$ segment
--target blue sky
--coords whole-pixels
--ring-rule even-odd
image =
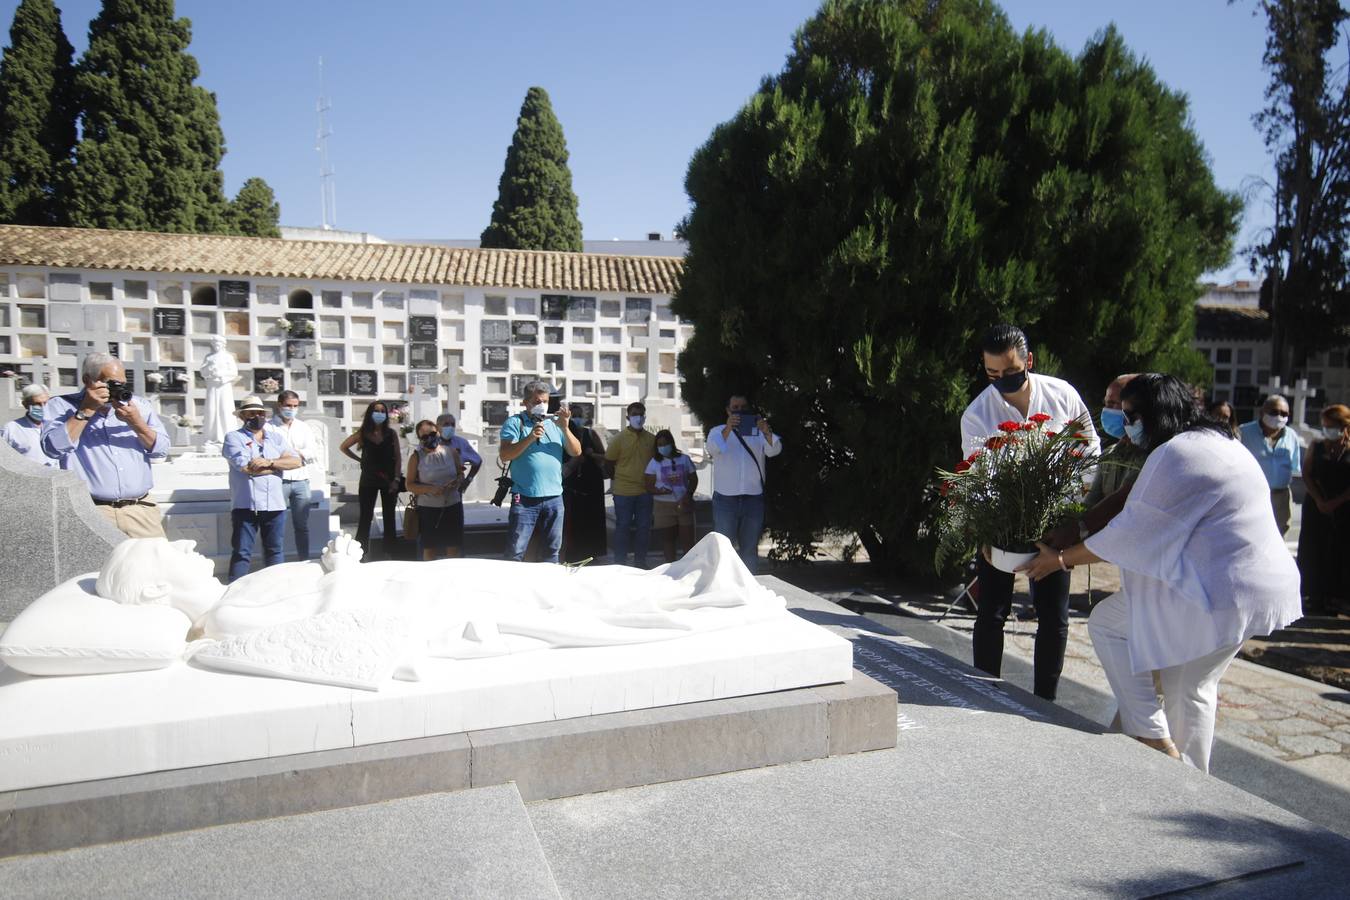
[[[763,76],[780,70],[794,29],[817,9],[817,0],[690,0],[678,3],[637,0],[498,0],[490,3],[453,0],[324,0],[178,0],[177,11],[193,21],[192,51],[202,67],[201,83],[217,95],[228,148],[223,167],[231,194],[248,176],[263,176],[279,195],[284,225],[318,225],[321,214],[315,139],[319,56],[326,58],[339,227],[395,238],[475,238],[486,224],[521,100],[531,84],[546,87],[566,133],[584,233],[588,239],[635,238],[654,230],[667,233],[688,208],[682,182],[691,153],[754,92]],[[1016,28],[1043,27],[1075,53],[1093,33],[1114,20],[1133,49],[1152,63],[1166,83],[1190,96],[1195,127],[1210,153],[1219,185],[1234,190],[1271,167],[1250,116],[1261,106],[1266,77],[1261,67],[1264,23],[1252,16],[1250,1],[1231,6],[1224,0],[1007,0],[1002,4]],[[98,0],[57,0],[70,40],[82,51]],[[1260,197],[1251,202],[1240,243],[1250,239],[1271,215]],[[18,0],[0,0],[0,16],[7,27]],[[1236,259],[1226,275],[1246,268]]]

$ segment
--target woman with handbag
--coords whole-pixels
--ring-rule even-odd
[[[386,558],[392,558],[393,543],[396,536],[396,509],[399,490],[399,441],[397,431],[388,425],[389,407],[381,400],[368,404],[359,430],[343,441],[340,447],[341,452],[360,464],[358,526],[355,538],[367,552],[367,562],[371,559],[369,552],[369,535],[376,497],[381,499],[383,519],[383,535],[382,542]],[[360,456],[353,452],[352,447],[360,448]]]
[[[417,443],[407,463],[406,484],[414,499],[405,512],[405,535],[409,516],[415,516],[419,556],[425,560],[460,556],[463,530],[463,508],[459,486],[461,467],[460,453],[448,442],[443,440],[435,423],[422,419],[415,427]]]

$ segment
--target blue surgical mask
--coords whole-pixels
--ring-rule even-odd
[[[279,410],[280,417],[287,420],[295,419],[297,409],[288,407],[284,407]]]
[[[371,419],[374,424],[382,424],[386,422],[387,418],[387,413],[376,411],[371,414]]]
[[[1124,428],[1125,436],[1136,446],[1142,449],[1147,446],[1147,440],[1145,436],[1143,422],[1141,420],[1133,423],[1125,423]]]
[[[645,422],[645,416],[639,415],[634,416],[629,416],[628,419],[629,426],[634,429],[642,429]]]
[[[1123,411],[1119,409],[1104,408],[1101,412],[1101,424],[1103,432],[1112,437],[1119,439],[1125,435],[1125,417]]]
[[[42,422],[45,417],[45,407],[40,404],[33,404],[28,408],[27,413],[28,417],[35,422]]]
[[[669,457],[673,456],[674,448],[672,445],[662,445],[657,448],[660,454],[665,457]]]
[[[586,428],[587,420],[578,416],[573,416],[571,421],[576,424],[577,428]]]
[[[455,426],[451,425],[441,426],[440,432],[443,439],[447,441],[451,440],[455,436],[456,430]]]

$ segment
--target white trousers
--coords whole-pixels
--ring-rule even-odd
[[[1219,682],[1241,645],[1221,649],[1211,654],[1159,671],[1164,701],[1160,704],[1151,672],[1133,673],[1129,652],[1130,631],[1128,598],[1122,593],[1117,593],[1098,604],[1091,613],[1087,629],[1118,704],[1122,730],[1126,735],[1151,739],[1172,738],[1186,763],[1208,773],[1213,740]]]

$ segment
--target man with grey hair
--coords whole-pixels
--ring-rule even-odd
[[[40,447],[40,431],[45,415],[45,408],[49,398],[48,390],[45,385],[34,383],[24,388],[22,392],[22,403],[26,415],[5,424],[0,431],[0,437],[20,454],[36,463],[51,467],[56,466],[56,460],[46,455]]]
[[[570,409],[562,405],[555,416],[548,414],[549,398],[553,388],[546,382],[532,381],[524,386],[522,393],[523,412],[509,418],[501,427],[499,457],[510,464],[512,486],[506,559],[521,561],[537,527],[543,532],[543,561],[557,563],[562,541],[564,511],[562,495],[562,465],[564,456],[578,456],[581,452],[580,444],[569,428]]]
[[[83,391],[53,398],[47,402],[40,442],[45,454],[56,459],[62,469],[76,471],[89,486],[94,505],[111,523],[129,537],[164,537],[159,509],[147,496],[153,485],[150,461],[168,456],[170,441],[161,420],[146,399],[132,395],[122,362],[107,353],[90,353],[82,363]]]
[[[1258,419],[1240,426],[1239,435],[1242,443],[1258,461],[1269,486],[1273,513],[1282,536],[1288,532],[1292,516],[1291,489],[1293,477],[1301,477],[1302,445],[1294,428],[1289,427],[1290,409],[1287,399],[1277,393],[1265,397]]]

